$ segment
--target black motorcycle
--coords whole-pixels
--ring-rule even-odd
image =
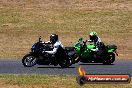
[[[25,55],[22,60],[23,65],[26,67],[31,67],[37,64],[40,65],[52,65],[57,66],[58,64],[63,68],[65,68],[70,66],[74,63],[72,62],[73,60],[72,56],[75,54],[73,50],[74,49],[65,48],[65,49],[60,46],[55,54],[49,54],[44,52],[44,51],[48,51],[53,50],[53,44],[49,43],[46,43],[41,41],[41,37],[39,37],[39,41],[37,43],[33,44],[32,49],[31,47],[31,51],[30,53]]]

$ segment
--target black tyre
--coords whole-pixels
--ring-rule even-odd
[[[72,57],[72,60],[73,64],[78,63],[80,60],[78,55],[76,54],[75,53]]]
[[[36,57],[30,54],[28,54],[24,56],[22,60],[23,65],[26,67],[31,67],[35,65],[36,65]]]
[[[59,60],[59,65],[63,68],[67,68],[72,65],[72,61],[70,59],[62,58],[60,62]]]
[[[72,57],[69,56],[69,65],[70,67],[73,63],[73,61]]]
[[[80,59],[78,56],[75,60],[75,63],[77,63],[81,60]]]
[[[113,53],[109,53],[108,52],[107,57],[104,61],[103,64],[109,65],[115,61],[115,54]]]

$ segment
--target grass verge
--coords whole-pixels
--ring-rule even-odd
[[[76,76],[68,75],[41,75],[33,74],[29,75],[25,74],[26,75],[18,75],[12,74],[14,75],[8,74],[0,74],[0,88],[54,88],[52,87],[57,88],[80,88],[80,87],[76,82]],[[129,84],[87,84],[81,87],[82,88],[131,88],[132,84],[132,82]]]

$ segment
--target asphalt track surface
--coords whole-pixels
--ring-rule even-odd
[[[21,60],[0,60],[0,74],[64,74],[75,75],[77,74],[77,70],[79,66],[83,66],[81,67],[84,68],[87,74],[130,74],[132,77],[132,60],[117,60],[111,65],[94,64],[88,63],[89,64],[85,63],[86,64],[82,63],[77,63],[72,65],[71,67],[67,68],[62,68],[58,65],[59,66],[55,66],[51,65],[52,66],[44,65],[36,65],[33,67],[24,67],[21,62]]]

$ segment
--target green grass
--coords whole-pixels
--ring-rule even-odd
[[[17,86],[17,88],[50,88],[52,87],[59,88],[57,87],[61,88],[59,87],[64,88],[80,88],[80,86],[80,85],[76,83],[76,76],[68,75],[41,75],[36,74],[26,75],[28,74],[22,75],[13,75],[9,74],[11,75],[7,74],[9,75],[6,74],[2,75],[1,73],[0,78],[0,87],[4,88],[2,87],[4,86],[6,88],[10,86],[10,87],[15,86]],[[129,84],[87,84],[83,86],[81,86],[81,88],[107,88],[105,87],[110,88],[131,88],[132,84],[131,83]]]

